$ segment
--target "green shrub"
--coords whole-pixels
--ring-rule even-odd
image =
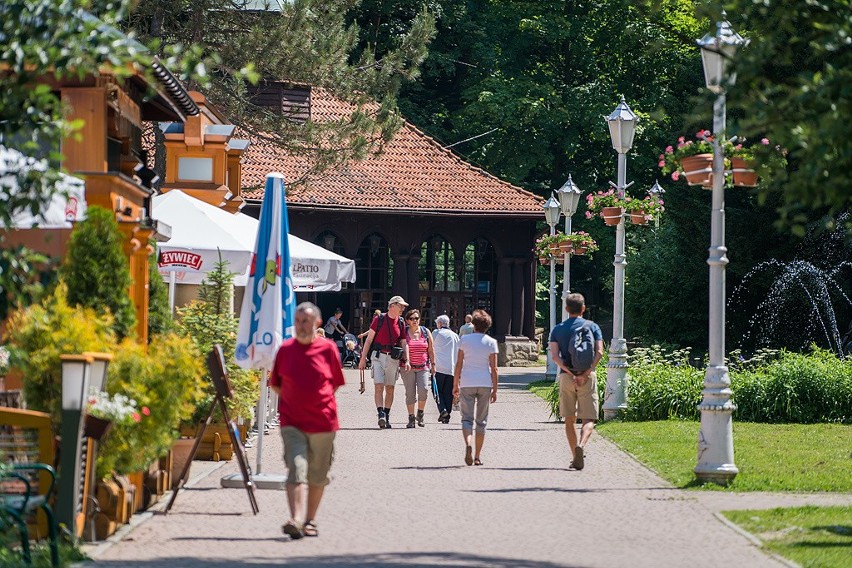
[[[92,206],[87,209],[86,219],[77,224],[71,235],[66,256],[60,270],[60,276],[68,287],[68,302],[72,305],[80,305],[94,309],[100,313],[108,312],[112,314],[114,330],[120,339],[133,334],[136,320],[133,304],[128,293],[131,283],[128,260],[123,251],[123,238],[112,212],[100,207]]]
[[[164,281],[158,270],[156,247],[149,259],[149,285],[148,292],[149,302],[148,325],[148,342],[153,341],[154,336],[167,333],[174,329],[174,325],[169,300],[168,286]],[[153,240],[150,244],[154,245]]]
[[[29,409],[51,413],[54,418],[54,423],[58,428],[61,406],[61,362],[59,356],[63,354],[77,354],[87,351],[114,352],[115,340],[112,329],[113,319],[108,315],[97,315],[93,309],[70,306],[67,297],[67,288],[61,282],[50,296],[45,297],[41,303],[13,313],[8,320],[6,335],[11,354],[12,367],[20,372],[26,379],[23,387],[25,400]]]
[[[685,349],[668,352],[656,344],[649,348],[635,348],[629,357],[630,366],[627,399],[627,409],[622,418],[633,421],[664,420],[672,418],[685,419],[697,419],[699,415],[697,407],[700,401],[703,382],[703,372],[691,366],[689,362],[690,349]]]
[[[134,400],[138,411],[133,420],[115,425],[100,447],[97,464],[97,475],[102,478],[113,472],[124,474],[147,468],[149,463],[166,452],[177,437],[179,424],[191,416],[202,394],[204,373],[203,358],[191,340],[173,333],[155,337],[146,352],[144,347],[131,340],[125,340],[110,366],[106,391],[111,394],[122,394]]]
[[[744,421],[780,423],[814,423],[827,422],[852,423],[852,361],[839,359],[830,351],[815,348],[812,353],[802,354],[783,351],[777,359],[757,368],[732,373],[733,401],[737,404],[736,419]]]

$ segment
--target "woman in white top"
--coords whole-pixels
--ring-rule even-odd
[[[470,465],[483,465],[480,457],[484,439],[490,403],[496,402],[498,385],[497,362],[498,345],[496,340],[485,333],[491,327],[492,317],[482,309],[476,309],[472,315],[473,333],[461,337],[457,361],[454,374],[454,384],[453,395],[460,399],[462,430],[465,443],[465,464]],[[476,426],[475,436],[476,448],[473,456],[472,440],[474,421]]]

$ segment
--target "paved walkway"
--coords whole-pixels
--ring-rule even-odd
[[[780,505],[852,503],[852,495],[783,496],[762,494],[737,495],[677,490],[601,437],[594,436],[586,452],[586,468],[579,472],[567,468],[570,461],[562,425],[549,420],[545,404],[522,386],[543,376],[543,369],[501,369],[501,388],[490,417],[482,467],[465,467],[457,413],[450,425],[437,424],[434,404],[429,401],[426,428],[406,429],[401,385],[397,388],[392,430],[377,430],[370,381],[365,395],[357,392],[357,371],[346,371],[348,384],[339,391],[341,423],[331,481],[319,513],[320,537],[291,541],[279,531],[287,515],[285,494],[280,491],[258,491],[260,514],[252,517],[244,490],[219,488],[220,476],[236,471],[236,462],[225,464],[182,491],[169,515],[155,514],[113,545],[102,545],[89,551],[101,566],[129,567],[324,566],[444,566],[549,568],[559,566],[588,567],[740,566],[773,567],[783,566],[714,515],[715,511],[731,508],[758,508]],[[264,439],[264,471],[283,473],[278,433]],[[250,464],[255,464],[254,450],[249,450]]]

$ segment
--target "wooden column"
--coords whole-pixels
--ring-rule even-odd
[[[495,297],[494,330],[495,336],[499,341],[503,341],[506,335],[510,335],[511,308],[513,301],[511,293],[511,274],[512,258],[500,258],[498,262]]]
[[[408,269],[407,273],[408,277],[408,290],[404,298],[410,303],[410,307],[420,309],[419,272],[419,265],[420,255],[416,254],[408,256]]]
[[[393,282],[391,288],[393,292],[393,295],[406,295],[408,291],[408,273],[407,264],[409,255],[403,254],[393,255],[394,267]]]
[[[512,312],[510,332],[511,336],[517,336],[521,335],[523,327],[522,322],[524,307],[524,282],[522,268],[523,259],[512,259],[512,290],[511,294],[512,308]]]
[[[523,261],[522,270],[525,275],[524,315],[523,320],[523,335],[531,340],[535,340],[535,316],[536,308],[535,287],[536,281],[535,277],[536,273],[536,264],[534,258],[531,262],[528,258],[527,260]]]

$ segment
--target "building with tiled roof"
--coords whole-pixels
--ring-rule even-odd
[[[292,155],[262,137],[239,134],[252,140],[242,159],[242,196],[246,201],[245,213],[258,215],[266,174],[277,170],[296,183],[288,188],[290,232],[356,260],[357,281],[339,293],[314,294],[314,299],[327,315],[341,306],[348,329],[358,332],[367,328],[374,309],[386,310],[388,297],[398,294],[423,312],[424,324],[432,326],[434,318],[446,312],[456,328],[464,321],[464,315],[479,307],[487,309],[495,321],[491,333],[503,342],[508,337],[533,339],[535,318],[534,265],[530,250],[536,230],[536,221],[543,218],[541,198],[469,164],[406,121],[379,154],[313,175],[307,158]],[[308,120],[335,121],[349,116],[356,107],[335,98],[323,89],[272,84],[280,87],[273,97],[267,87],[262,103],[291,110],[298,107]]]

